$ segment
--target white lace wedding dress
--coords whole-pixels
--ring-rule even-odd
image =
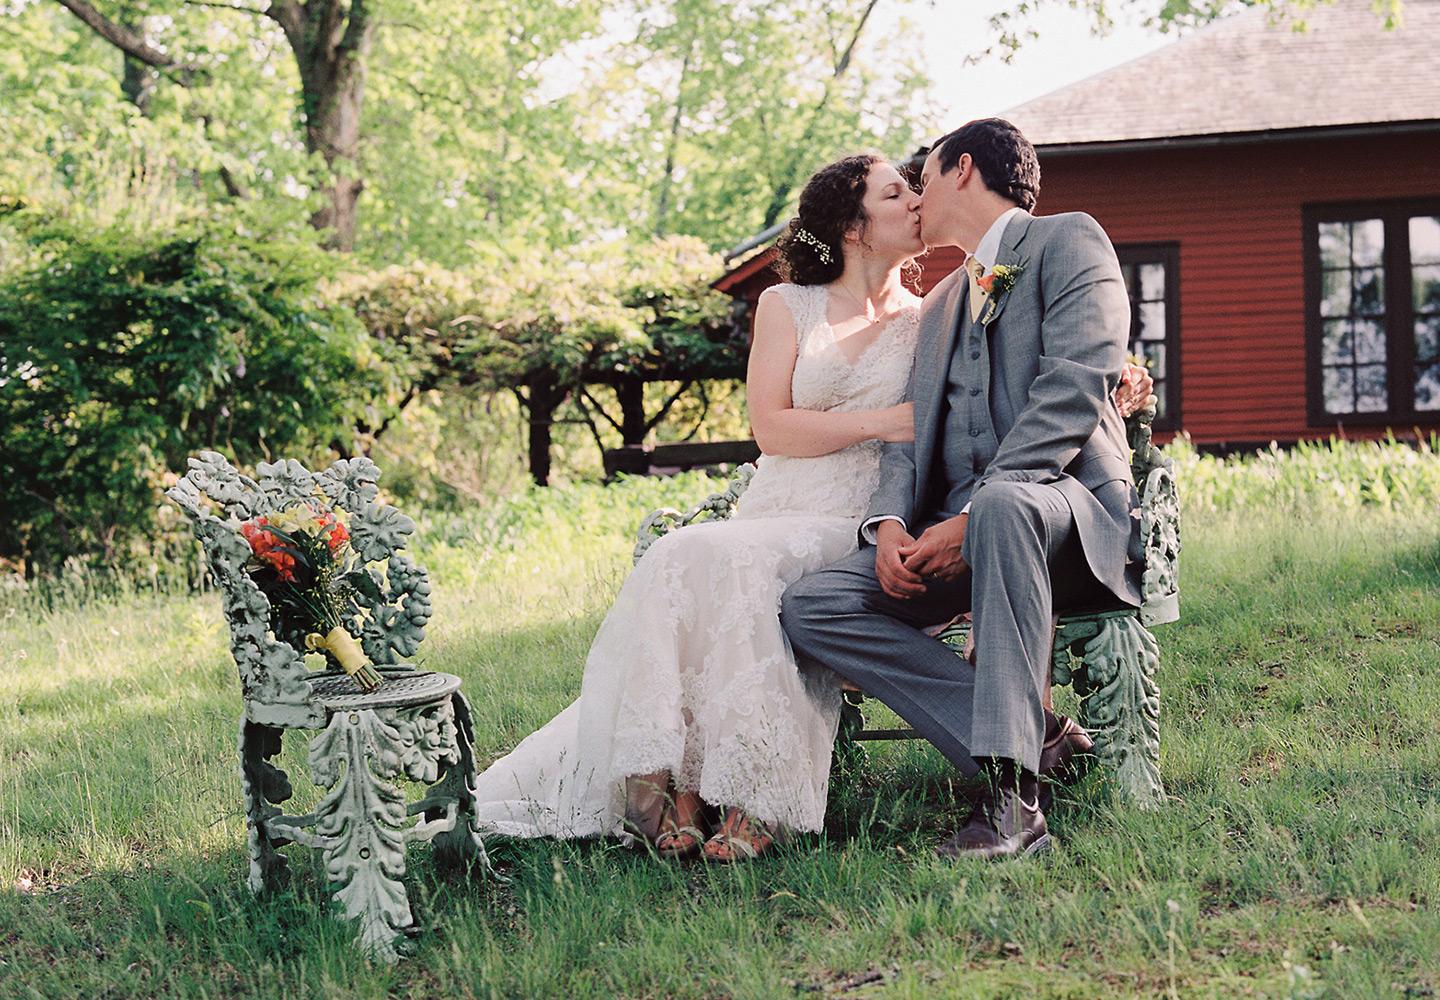
[[[579,699],[478,776],[477,805],[482,829],[510,836],[579,837],[622,833],[627,805],[625,778],[668,770],[680,790],[696,790],[709,804],[739,806],[757,819],[797,831],[821,830],[841,699],[838,677],[826,670],[798,669],[778,620],[781,592],[790,582],[855,550],[858,522],[878,481],[880,442],[872,439],[820,457],[764,456],[730,520],[691,525],[655,541],[626,580],[589,650]],[[778,287],[796,322],[798,356],[792,382],[792,405],[811,410],[853,411],[883,408],[901,402],[918,338],[918,301],[900,310],[853,365],[836,345],[826,317],[829,290],[823,286],[782,285]]]

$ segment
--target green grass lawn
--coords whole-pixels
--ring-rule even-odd
[[[511,884],[432,868],[425,849],[412,852],[411,896],[423,928],[411,957],[393,969],[361,961],[328,913],[323,875],[309,851],[292,847],[293,891],[259,901],[248,896],[235,748],[239,695],[215,598],[118,596],[0,597],[0,997],[779,998],[1421,997],[1440,993],[1440,518],[1435,502],[1324,502],[1269,487],[1215,500],[1224,473],[1192,461],[1185,472],[1206,492],[1186,509],[1182,621],[1161,629],[1162,767],[1170,804],[1144,814],[1114,801],[1101,773],[1060,791],[1050,820],[1060,848],[1049,861],[953,866],[930,853],[961,819],[948,766],[923,744],[880,745],[835,776],[826,833],[799,839],[761,862],[729,868],[667,865],[609,843],[491,842]],[[710,484],[695,477],[528,499],[479,520],[421,519],[437,594],[425,664],[461,675],[476,716],[481,761],[502,753],[575,696],[585,649],[628,563],[627,531],[659,500],[699,499]],[[303,777],[304,738],[295,734],[286,750],[292,775]]]

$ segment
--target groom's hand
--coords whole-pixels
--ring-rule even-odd
[[[968,514],[960,514],[926,529],[913,544],[899,549],[905,568],[925,579],[952,581],[959,579],[969,568],[961,553],[968,521]]]
[[[925,586],[921,576],[906,567],[902,553],[916,543],[898,520],[885,520],[878,525],[876,535],[876,573],[883,590],[888,595],[898,599],[913,598],[925,594]]]

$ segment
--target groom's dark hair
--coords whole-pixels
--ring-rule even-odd
[[[987,188],[1029,211],[1034,209],[1040,189],[1040,170],[1036,153],[1032,145],[1014,125],[1000,118],[974,120],[940,138],[933,148],[939,151],[938,166],[943,174],[956,167],[962,154],[969,153]]]

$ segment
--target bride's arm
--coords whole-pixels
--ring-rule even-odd
[[[797,457],[811,457],[827,454],[864,440],[913,441],[913,410],[909,402],[879,410],[832,412],[798,409],[792,405],[791,384],[797,358],[797,334],[789,308],[778,293],[767,290],[759,299],[747,374],[747,401],[751,427],[762,452]]]

